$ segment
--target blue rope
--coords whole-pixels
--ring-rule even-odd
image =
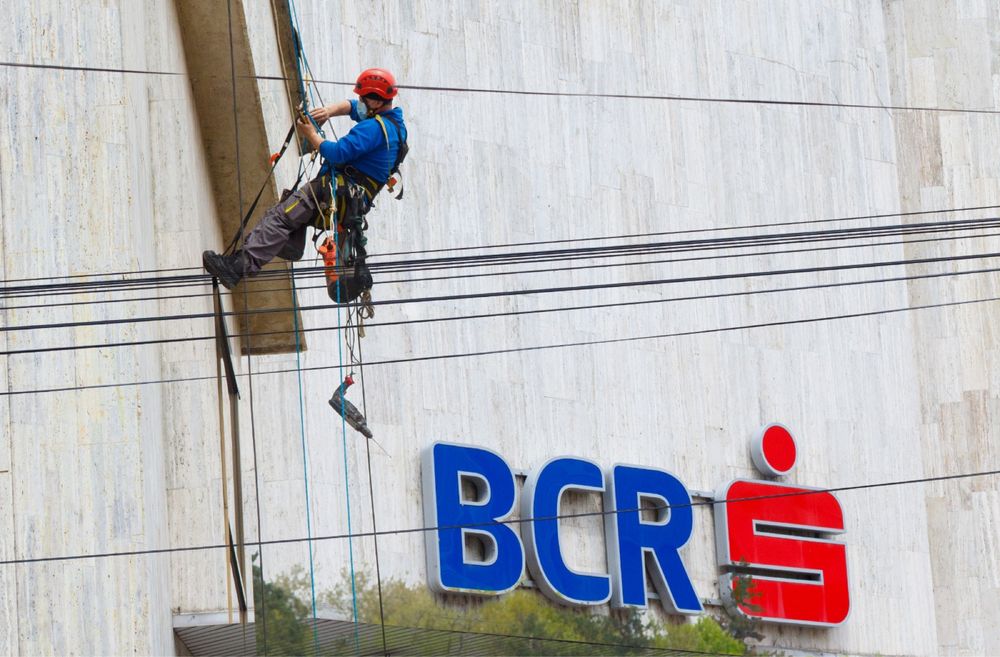
[[[305,434],[305,417],[301,362],[301,352],[299,335],[297,299],[294,270],[294,262],[290,262],[293,306],[293,327],[295,332],[296,364],[299,398],[300,422],[300,434],[303,460],[307,530],[309,554],[311,599],[313,623],[314,644],[318,655],[319,648],[317,624],[315,622],[317,618],[315,579],[314,552],[311,530],[311,507],[310,503],[307,449]],[[300,160],[300,170],[303,165]]]
[[[288,0],[288,4],[290,23],[294,43],[296,62],[296,70],[298,81],[300,97],[302,100],[306,100],[306,92],[302,70],[302,50],[301,37],[298,28],[296,15],[293,0]]]
[[[300,433],[303,461],[307,531],[307,535],[309,539],[309,555],[311,602],[313,620],[314,647],[319,651],[318,632],[316,625],[317,613],[315,581],[314,548],[311,538],[311,511],[305,426],[304,398],[301,365],[301,349],[298,320],[297,294],[294,271],[294,262],[290,262],[293,311],[293,326],[295,333],[296,366],[299,397],[300,423]],[[301,177],[304,171],[304,164],[300,159],[298,167],[297,177]]]
[[[342,394],[341,416],[342,420],[342,439],[345,485],[345,496],[347,516],[347,528],[352,599],[352,609],[355,632],[355,642],[356,650],[360,655],[360,639],[358,621],[358,611],[355,568],[354,564],[350,496],[349,468],[347,450],[346,414],[343,401],[347,394]],[[301,42],[296,9],[293,0],[288,0],[289,13],[296,49],[296,68],[302,102],[307,102],[307,93],[302,70],[303,61],[308,69],[308,61],[305,57]],[[343,341],[341,330],[340,285],[337,286],[338,323],[339,375],[343,377],[344,366]],[[338,261],[335,266],[339,266],[340,250],[335,221],[331,229],[334,235],[334,240]],[[336,184],[331,171],[331,197],[332,207],[336,209]],[[306,114],[321,136],[325,137],[324,132],[312,117]],[[312,599],[314,620],[316,616],[315,597],[315,588],[313,583]],[[310,540],[310,566],[312,579],[312,546]],[[301,371],[300,375],[300,408],[302,403],[301,384]],[[298,348],[298,335],[296,331],[296,345]],[[316,625],[314,621],[314,638],[316,635]],[[307,509],[308,507],[308,490],[307,492]],[[297,348],[297,363],[299,357]],[[305,459],[305,449],[303,455]]]
[[[355,636],[356,650],[360,654],[356,581],[353,552],[352,528],[350,502],[349,483],[349,469],[347,452],[346,412],[345,408],[346,394],[346,388],[341,395],[342,439],[344,471],[345,477],[345,494],[347,514],[347,528],[351,582],[353,620],[355,625]],[[336,301],[338,308],[338,321],[337,326],[339,361],[338,372],[343,381],[344,373],[344,362],[341,313],[341,301],[340,296],[341,286],[338,278],[336,289]],[[336,262],[335,267],[340,267],[340,255],[339,234],[334,224],[331,229],[333,233],[336,252]],[[332,194],[332,207],[337,208],[336,195],[337,185],[331,180]],[[336,217],[335,224],[341,217]]]
[[[296,363],[300,417],[300,435],[303,463],[307,533],[309,541],[309,561],[310,585],[314,648],[319,653],[315,575],[315,560],[311,529],[311,511],[308,468],[308,453],[305,435],[305,422],[304,399],[301,365],[301,347],[298,322],[297,293],[294,272],[294,263],[290,263],[293,307],[293,326],[295,334]],[[296,57],[296,72],[298,79],[300,97],[305,102],[306,96],[301,57],[302,47],[298,28],[292,20],[292,28]],[[300,179],[304,170],[304,164],[300,158],[299,162],[297,179]],[[292,0],[288,0],[289,4],[290,17],[294,11]]]
[[[296,9],[293,0],[288,0],[289,15],[292,31],[295,49],[296,65],[296,73],[298,80],[300,97],[307,108],[313,104],[313,98],[312,93],[313,85],[306,85],[302,71],[304,63],[306,68],[311,71],[309,67],[301,40],[301,35],[299,28]],[[319,135],[325,139],[326,136],[321,126],[307,113],[305,114],[308,119],[318,131]]]

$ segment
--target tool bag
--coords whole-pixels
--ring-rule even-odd
[[[366,185],[354,181],[353,177],[343,174],[337,174],[336,200],[337,214],[336,237],[330,235],[317,250],[323,255],[329,298],[339,304],[345,304],[354,301],[364,292],[371,289],[373,281],[370,271],[365,262],[367,255],[366,249],[367,239],[363,233],[367,228],[365,216],[371,207],[371,194]]]

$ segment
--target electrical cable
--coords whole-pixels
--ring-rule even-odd
[[[385,629],[385,615],[384,610],[378,537],[376,533],[373,537],[377,591],[379,606],[379,617],[383,650],[384,654],[388,655],[387,640]],[[365,445],[369,485],[370,506],[372,517],[372,532],[378,532],[377,520],[374,497],[374,487],[371,463],[371,439],[365,439]],[[364,362],[361,337],[358,338],[358,357],[360,362],[359,373],[361,381],[362,397],[362,413],[367,419],[368,413],[365,385]]]
[[[63,71],[68,72],[76,72],[126,74],[131,74],[157,76],[189,77],[186,73],[182,72],[148,70],[144,69],[135,69],[104,67],[76,66],[71,65],[41,64],[5,61],[0,63],[0,67]]]
[[[433,91],[449,93],[507,95],[538,97],[578,98],[682,102],[768,106],[785,106],[817,108],[868,109],[884,111],[897,111],[992,115],[1000,114],[1000,109],[891,105],[868,103],[845,103],[814,101],[771,99],[745,99],[729,97],[717,97],[663,94],[639,94],[596,92],[570,92],[543,90],[520,90],[411,84],[407,85],[399,84],[396,88],[414,91]],[[191,76],[183,72],[178,72],[102,67],[92,67],[5,61],[0,63],[0,67],[66,71],[184,77],[190,78],[214,76]],[[354,86],[354,82],[311,79],[314,85]],[[243,76],[260,81],[291,81],[284,76],[264,75]]]
[[[776,245],[791,245],[864,238],[872,236],[881,238],[992,229],[1000,226],[1000,217],[957,222],[932,223],[924,226],[898,227],[880,226],[860,234],[845,235],[839,231],[823,231],[794,236],[790,239],[780,236],[752,236],[719,240],[672,242],[627,245],[613,249],[568,249],[549,252],[524,252],[504,255],[499,259],[477,256],[471,260],[446,258],[376,264],[369,266],[376,273],[384,271],[401,271],[404,265],[411,271],[424,271],[462,267],[478,267],[545,262],[559,262],[583,259],[607,259],[615,257],[642,256],[665,253],[686,253],[694,251],[720,251]],[[123,291],[155,287],[160,288],[180,282],[189,282],[199,285],[204,284],[207,275],[157,278],[139,284],[133,281],[125,285],[116,280],[66,284],[72,293],[104,291]],[[40,297],[53,292],[58,294],[63,286],[31,285],[0,290],[0,298]],[[315,278],[324,274],[324,267],[311,267],[300,270],[300,276]],[[256,277],[261,280],[287,276],[287,271],[282,269],[262,272]]]
[[[996,273],[1000,272],[1000,267],[953,271],[881,278],[765,289],[680,296],[632,301],[608,302],[603,303],[472,314],[466,315],[385,321],[365,324],[370,328],[378,328],[446,322],[486,319],[586,310],[715,299],[849,287],[864,285],[906,282],[947,277]],[[216,339],[213,335],[98,343],[1,350],[0,356],[7,356],[93,349],[144,346],[202,341]],[[239,338],[249,335],[257,337],[264,336],[288,335],[287,329],[246,334],[236,333],[230,337]],[[297,329],[303,333],[336,331],[340,325]]]
[[[608,235],[579,238],[516,242],[489,245],[441,248],[412,251],[390,252],[373,254],[379,257],[474,250],[571,243],[576,242],[589,242],[609,240],[718,232],[751,229],[834,223],[891,218],[900,218],[930,214],[951,213],[999,209],[1000,205],[990,205],[947,209],[859,215],[825,219],[776,222],[705,228],[662,231],[616,235]]]
[[[450,271],[490,267],[583,261],[604,261],[618,257],[640,257],[664,254],[703,252],[725,252],[733,250],[758,248],[770,246],[789,246],[861,239],[858,237],[833,235],[794,239],[755,239],[751,241],[717,247],[690,245],[679,247],[659,245],[632,245],[636,247],[620,252],[579,252],[540,257],[530,255],[497,261],[487,260],[471,262],[447,263],[433,263],[418,267],[378,264],[375,269],[378,274],[393,273]],[[971,230],[988,230],[1000,227],[1000,219],[989,223],[965,228],[939,228],[915,230],[904,230],[873,233],[873,237],[880,238],[890,237],[894,238],[960,232]],[[397,280],[401,282],[421,282],[427,280],[451,280],[471,277],[471,274],[456,274],[449,276],[423,277]],[[862,242],[848,246],[858,249],[866,249],[877,244],[876,242]],[[982,235],[953,235],[953,239],[965,239],[977,237]],[[916,240],[899,240],[893,243],[904,245]],[[725,259],[724,254],[701,260],[716,259]],[[588,268],[602,268],[603,263],[588,266]],[[784,249],[778,252],[792,253],[794,249]],[[674,258],[673,262],[685,261]]]
[[[515,269],[492,272],[423,277],[380,280],[380,285],[399,283],[423,283],[433,281],[505,277],[529,274],[543,274],[550,275],[554,272],[575,271],[668,264],[807,253],[817,253],[830,251],[879,247],[909,246],[919,244],[1000,237],[1000,233],[986,233],[977,235],[956,235],[944,237],[876,242],[796,249],[782,249],[778,250],[665,259],[632,261],[561,267],[550,267],[543,269]],[[211,297],[211,293],[196,292],[188,294],[122,298],[55,303],[46,303],[3,306],[8,310],[23,310],[39,308],[51,309],[61,307],[72,307],[153,301],[157,302]],[[269,288],[258,284],[248,294],[261,294],[286,289],[282,287]],[[316,285],[298,285],[299,290],[313,290],[326,289],[326,284]],[[154,289],[174,289],[174,285]],[[134,290],[123,290],[128,293]],[[103,293],[116,292],[111,290]]]
[[[435,266],[481,262],[500,263],[516,260],[520,261],[547,260],[552,257],[563,258],[570,256],[592,255],[600,257],[612,253],[622,254],[648,250],[667,250],[671,252],[707,248],[719,249],[739,247],[761,243],[770,243],[774,240],[785,241],[811,240],[826,238],[850,238],[919,233],[926,231],[951,230],[980,227],[995,227],[1000,217],[914,224],[899,224],[817,231],[779,233],[694,240],[687,240],[608,246],[580,247],[572,249],[557,249],[530,251],[520,251],[504,254],[486,254],[428,259],[417,259],[374,263],[380,271],[395,265],[401,265],[410,268],[421,265]]]
[[[993,115],[1000,114],[1000,109],[952,108],[925,106],[887,105],[868,103],[845,103],[772,99],[745,99],[729,97],[716,97],[663,94],[639,94],[596,92],[566,92],[546,90],[519,90],[472,87],[440,86],[409,84],[397,84],[397,89],[416,91],[433,91],[449,93],[507,95],[538,97],[659,101],[694,103],[772,106],[787,106],[819,108],[866,109],[887,111],[938,112]],[[354,87],[354,82],[324,80],[313,80],[314,84]],[[277,81],[286,79],[280,76],[256,75],[257,80]]]
[[[840,320],[881,316],[913,311],[965,306],[999,301],[1000,297],[983,298],[885,309],[879,310],[816,317],[728,326],[669,333],[519,347],[390,359],[368,362],[366,366],[380,366],[519,353],[526,353],[546,350],[621,343],[721,333],[762,328],[771,328]],[[82,385],[40,389],[0,391],[0,397],[7,396],[90,390],[213,380],[213,376],[192,376],[166,379]],[[280,369],[260,371],[257,375],[289,374],[297,370]],[[338,368],[338,365],[324,366],[303,367],[301,371],[325,371]]]
[[[828,494],[970,479],[1000,475],[1000,468],[970,472],[920,477],[871,483],[821,487],[807,487],[791,484],[787,485],[798,490],[720,500],[714,499],[694,500],[684,503],[668,503],[658,508],[666,510],[672,509],[705,507],[822,494]],[[611,516],[620,514],[642,512],[643,508],[622,509],[578,512],[477,523],[434,525],[346,534],[334,534],[312,537],[312,542],[417,534],[435,531],[517,525],[532,522],[544,522],[558,520]],[[101,552],[88,554],[75,554],[41,557],[26,557],[0,560],[0,566],[13,566],[82,560],[184,553],[228,548],[227,544],[204,544],[200,545]],[[311,540],[304,537],[265,539],[261,538],[254,543],[269,546],[299,544]]]
[[[437,276],[422,276],[418,278],[399,278],[379,281],[381,285],[408,283],[425,283],[433,281],[448,281],[479,278],[493,278],[539,274],[551,275],[556,272],[581,271],[596,269],[607,270],[613,268],[635,267],[744,258],[756,258],[770,256],[780,256],[805,253],[818,253],[841,250],[856,249],[870,249],[878,247],[893,247],[942,242],[1000,237],[1000,233],[984,233],[975,235],[954,235],[947,237],[902,240],[894,238],[887,242],[867,242],[856,244],[795,249],[783,249],[742,253],[726,253],[714,255],[648,260],[607,262],[585,265],[576,265],[560,267],[547,267],[543,269],[514,269],[481,273],[456,274]],[[757,248],[757,244],[746,248]],[[57,304],[51,304],[46,307],[51,307]],[[586,258],[592,260],[598,258]]]
[[[487,639],[512,639],[528,641],[541,641],[572,646],[589,646],[593,648],[619,648],[618,652],[605,651],[598,654],[630,654],[651,655],[708,655],[716,657],[723,657],[732,653],[709,652],[692,649],[670,648],[660,648],[652,645],[630,644],[622,644],[585,640],[523,635],[447,628],[414,627],[395,625],[388,625],[393,629],[407,630],[466,636],[473,635],[475,639],[462,643],[462,654],[494,654],[495,646],[489,643],[483,644]],[[422,644],[411,654],[422,654],[445,655],[450,654],[445,646],[438,647]],[[454,620],[446,615],[435,615],[431,618],[450,621]],[[575,652],[554,654],[581,654]],[[472,643],[477,639],[481,643]],[[482,653],[474,652],[481,649]],[[411,650],[417,646],[410,646]]]
[[[688,283],[701,283],[725,280],[754,279],[766,277],[868,269],[897,266],[908,266],[995,258],[1000,257],[1000,252],[990,252],[930,258],[915,258],[898,260],[761,271],[652,279],[632,281],[522,289],[395,299],[371,302],[373,306],[391,306],[453,301],[601,290],[608,290]],[[173,315],[164,315],[124,318],[111,318],[40,324],[17,325],[0,327],[0,333],[8,333],[66,328],[173,321],[214,317],[214,313],[188,313]],[[223,316],[245,317],[255,315],[291,312],[291,307],[276,307],[223,313]],[[299,311],[325,310],[337,306],[326,303],[299,307]]]
[[[632,238],[705,233],[812,224],[819,224],[934,214],[938,214],[997,209],[1000,205],[990,205],[893,213],[873,214],[824,219],[792,221],[732,226],[638,233],[620,236],[598,236],[562,239],[457,247],[399,252],[374,253],[368,254],[371,258],[429,253],[506,248],[510,247],[600,241],[620,238]],[[14,283],[64,279],[89,278],[97,276],[120,277],[144,274],[156,274],[172,272],[196,272],[190,276],[197,279],[204,270],[200,267],[171,268],[68,275],[24,278],[0,280],[0,285]],[[4,288],[0,287],[0,294],[4,293]]]

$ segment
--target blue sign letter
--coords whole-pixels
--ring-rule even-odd
[[[428,572],[431,588],[438,592],[460,592],[486,595],[501,594],[513,589],[520,581],[524,568],[524,551],[518,534],[507,525],[494,524],[509,519],[515,507],[516,493],[514,476],[508,465],[498,454],[486,449],[436,442],[423,455],[422,471],[425,524],[435,529],[425,531]],[[482,555],[472,554],[476,549],[467,549],[467,542],[471,548],[482,547]]]
[[[597,465],[582,459],[563,457],[551,460],[530,475],[525,484],[521,502],[522,518],[535,520],[523,524],[528,564],[537,585],[548,596],[557,602],[581,605],[594,605],[606,603],[610,596],[609,576],[605,574],[588,574],[574,571],[567,566],[561,549],[558,520],[562,495],[567,490],[604,491],[603,473]]]
[[[687,614],[701,613],[703,609],[679,554],[679,549],[686,544],[692,534],[693,518],[690,495],[685,486],[672,474],[661,470],[616,464],[611,470],[608,488],[605,493],[605,525],[613,583],[612,602],[613,607],[645,607],[647,601],[645,582],[646,566],[650,569],[650,577],[666,611]],[[644,521],[639,511],[645,502],[656,514],[656,520]]]

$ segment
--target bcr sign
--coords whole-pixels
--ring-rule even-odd
[[[665,611],[695,615],[704,612],[681,555],[694,529],[691,493],[678,477],[663,469],[617,464],[606,470],[586,458],[564,456],[551,459],[529,473],[519,499],[513,470],[499,454],[481,447],[438,442],[423,451],[422,471],[425,524],[436,529],[425,532],[429,583],[435,592],[498,596],[517,587],[527,568],[540,590],[554,601],[568,605],[598,605],[610,602],[615,608],[647,606],[646,575],[651,579]],[[734,480],[716,489],[713,504],[720,592],[724,599],[747,618],[804,625],[835,626],[846,620],[850,608],[845,545],[832,537],[844,532],[843,510],[831,492],[761,480]],[[571,490],[602,494],[604,507],[604,530],[609,572],[577,572],[568,566],[558,533],[562,495]],[[787,474],[795,466],[796,442],[786,428],[774,423],[760,430],[750,447],[754,463],[768,476]],[[752,578],[747,597],[734,596],[740,574]],[[476,556],[467,548],[470,537],[478,540],[484,551]],[[519,503],[522,522],[507,525]],[[642,508],[653,509],[654,518],[643,517]]]

